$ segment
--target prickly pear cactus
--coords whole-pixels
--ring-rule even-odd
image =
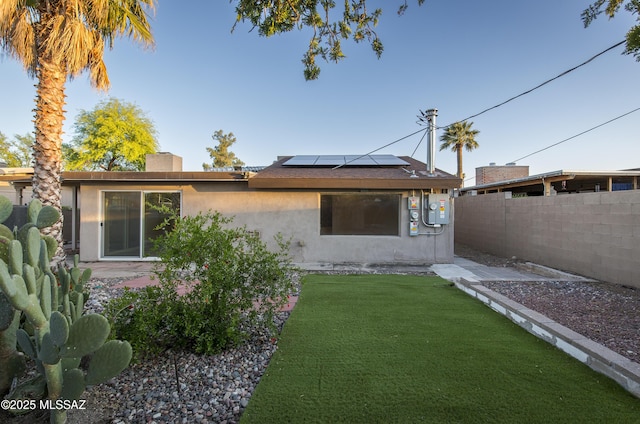
[[[16,348],[16,331],[18,330],[20,319],[20,311],[16,311],[11,305],[4,293],[0,292],[0,391],[0,396],[4,396],[10,389],[13,379],[21,375],[25,368],[25,360],[22,354],[19,353]]]
[[[85,284],[90,278],[92,271],[79,269],[77,254],[71,270],[59,265],[56,277],[50,269],[50,241],[40,235],[39,229],[57,221],[56,210],[32,201],[28,208],[29,222],[21,228],[6,232],[0,228],[0,370],[5,371],[9,384],[24,362],[21,354],[16,352],[16,345],[33,360],[38,373],[35,377],[20,384],[9,393],[8,398],[30,400],[40,398],[78,400],[87,386],[100,383],[117,375],[128,366],[132,355],[130,343],[116,340],[106,341],[111,330],[107,319],[98,314],[82,315],[86,299]],[[66,410],[51,410],[50,422],[61,423],[66,422]],[[5,207],[6,202],[0,201],[0,222],[8,217]],[[91,355],[87,370],[80,368],[81,359],[87,355]],[[25,318],[22,328],[18,328],[22,313]],[[15,361],[14,353],[23,361]],[[0,385],[5,375],[0,373]],[[8,354],[4,356],[5,346]],[[29,411],[12,411],[17,413]]]

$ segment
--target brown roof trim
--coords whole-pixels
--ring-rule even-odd
[[[160,182],[164,183],[179,182],[188,182],[192,181],[203,182],[226,181],[246,181],[253,173],[233,172],[209,172],[205,171],[191,172],[97,172],[67,171],[62,173],[63,182],[95,183],[104,182]]]
[[[420,189],[443,188],[456,188],[460,186],[459,180],[454,180],[427,177],[419,179],[396,180],[380,179],[344,179],[314,178],[282,179],[259,179],[253,178],[249,180],[249,187],[256,189],[366,189]]]

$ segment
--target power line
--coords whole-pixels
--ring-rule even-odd
[[[413,157],[424,139],[428,131],[424,131],[424,133],[421,138],[416,147],[411,155],[412,159]]]
[[[363,157],[367,156],[385,148],[397,143],[403,140],[421,132],[424,131],[426,132],[426,129],[423,128],[419,130],[398,139],[383,146],[373,150],[369,152],[359,156],[349,161],[344,164],[339,165],[333,168],[333,169],[337,169],[342,167]]]
[[[528,90],[510,98],[494,106],[488,108],[478,113],[472,115],[464,119],[455,122],[460,122],[469,120],[485,113],[492,110],[502,106],[516,99],[532,92],[555,80],[560,78],[581,67],[589,63],[598,57],[615,48],[625,43],[627,40],[623,40],[593,56],[584,62],[572,68],[567,70],[556,76],[540,84],[535,87]],[[446,128],[454,124],[453,123],[443,127],[438,127],[438,129]]]
[[[540,84],[535,87],[510,98],[496,105],[456,122],[462,122],[474,118],[487,112],[502,106],[518,98],[530,93],[555,80],[560,78],[581,67],[589,63],[598,57],[611,50],[625,43],[626,39],[600,52],[578,65]],[[390,146],[423,131],[426,133],[427,129],[424,128],[407,135],[358,157],[342,165],[337,166],[333,169],[339,168],[352,162]],[[423,135],[411,156],[412,158],[424,138],[424,135]],[[453,123],[442,127],[436,127],[440,129],[446,128],[454,124]]]
[[[512,161],[511,162],[515,163],[521,160],[529,157],[541,152],[549,149],[565,142],[578,137],[603,126],[622,118],[635,112],[640,110],[640,107],[639,107],[609,120],[605,122],[595,126],[589,129],[579,133],[575,135],[560,141],[541,149],[534,152]]]

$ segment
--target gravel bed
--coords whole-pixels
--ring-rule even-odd
[[[132,365],[114,379],[92,388],[83,396],[90,401],[86,411],[70,411],[69,423],[207,423],[237,423],[263,373],[277,347],[277,337],[262,329],[252,329],[246,343],[216,355],[199,355],[181,352],[168,352]],[[88,283],[91,295],[86,305],[88,311],[101,313],[110,298],[120,294],[122,289],[113,288],[121,279],[93,280]],[[282,312],[275,317],[277,327],[280,332],[290,312]]]
[[[640,290],[626,286],[618,286],[612,284],[565,281],[507,282],[482,282],[484,286],[552,319],[562,325],[640,364]]]
[[[541,281],[531,282],[482,282],[483,285],[537,312],[633,361],[640,363],[640,289],[628,286],[601,282],[563,281]],[[480,252],[463,245],[455,244],[455,254],[485,265],[495,267],[512,267],[524,262],[518,258],[503,258]]]

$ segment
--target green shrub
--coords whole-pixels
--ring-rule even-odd
[[[273,316],[285,303],[293,288],[290,276],[292,269],[288,254],[289,244],[279,236],[275,238],[277,249],[271,251],[257,233],[241,228],[231,228],[232,219],[224,217],[216,211],[181,218],[174,215],[159,227],[166,232],[154,241],[161,260],[155,271],[159,285],[146,287],[138,291],[131,290],[109,304],[106,313],[113,321],[114,335],[129,340],[137,354],[157,353],[167,348],[176,348],[198,353],[213,354],[245,339],[249,328],[259,326],[273,329]],[[186,293],[177,295],[178,287],[186,287]]]

